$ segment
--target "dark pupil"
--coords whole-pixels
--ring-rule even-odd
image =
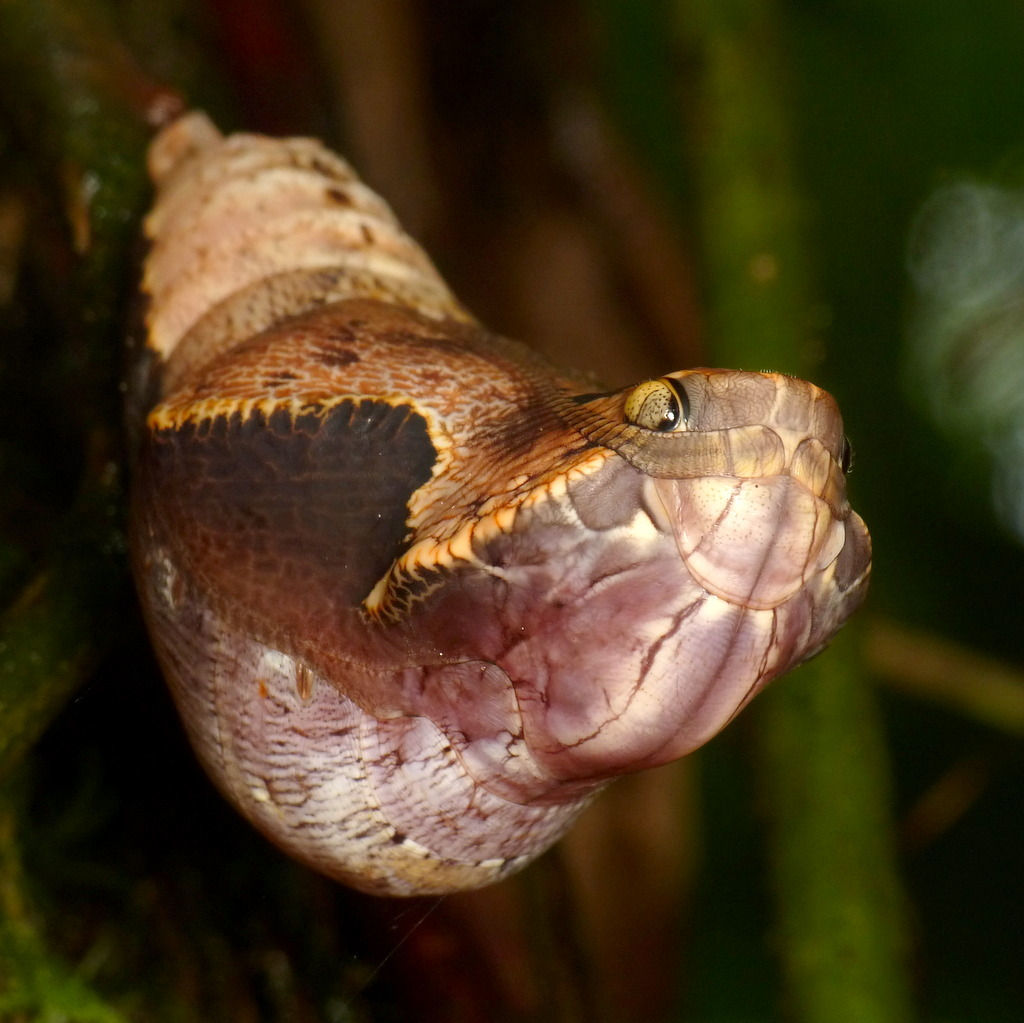
[[[844,474],[848,474],[852,471],[854,457],[852,446],[848,437],[844,436],[840,459],[841,468]]]
[[[690,405],[689,396],[682,383],[669,376],[665,381],[674,393],[674,400],[672,404],[672,426],[676,426],[681,416],[682,420],[689,420],[690,414]]]

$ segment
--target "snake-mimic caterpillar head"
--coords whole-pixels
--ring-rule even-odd
[[[151,246],[143,278],[151,404],[133,489],[132,544],[135,575],[153,641],[193,744],[215,783],[258,828],[305,862],[363,890],[391,894],[439,892],[487,884],[530,861],[559,837],[592,794],[611,777],[683,755],[717,732],[766,682],[822,647],[864,597],[870,562],[869,536],[845,498],[843,425],[833,399],[813,385],[778,375],[699,369],[605,394],[480,326],[454,298],[428,258],[345,162],[314,141],[220,134],[201,114],[188,114],[157,137],[150,160],[158,197],[146,225]]]

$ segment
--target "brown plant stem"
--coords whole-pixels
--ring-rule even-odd
[[[1019,737],[1024,736],[1024,672],[994,658],[978,653],[933,633],[912,629],[889,620],[873,619],[865,631],[865,656],[868,665],[889,688],[907,695],[934,703],[1002,732]]]

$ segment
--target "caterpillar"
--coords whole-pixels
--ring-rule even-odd
[[[821,649],[864,598],[870,569],[870,538],[845,495],[849,451],[836,402],[823,389],[785,375],[698,368],[598,394],[589,379],[551,366],[525,346],[489,332],[457,301],[427,256],[345,162],[314,140],[221,134],[204,115],[193,111],[160,132],[148,156],[157,196],[145,225],[145,342],[136,371],[140,440],[129,521],[133,569],[149,633],[191,741],[214,784],[261,832],[299,860],[351,886],[380,895],[442,893],[489,884],[524,866],[558,839],[593,796],[614,777],[682,757],[715,735],[766,683]]]

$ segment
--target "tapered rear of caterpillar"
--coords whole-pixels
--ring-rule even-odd
[[[369,892],[404,895],[479,887],[521,867],[557,840],[592,795],[613,776],[681,757],[716,733],[765,683],[822,647],[864,597],[870,563],[869,536],[845,498],[843,424],[831,397],[813,385],[778,375],[692,369],[606,395],[481,327],[458,303],[421,249],[345,162],[312,140],[220,135],[202,114],[189,114],[159,135],[149,157],[158,196],[145,228],[150,245],[143,276],[149,405],[133,491],[131,534],[134,572],[157,653],[194,746],[220,790],[267,836],[312,867]]]
[[[402,231],[387,205],[360,181],[346,162],[313,139],[276,140],[244,133],[224,139],[203,113],[190,113],[162,132],[150,150],[149,167],[159,197],[144,226],[152,245],[141,286],[151,301],[146,316],[150,348],[163,360],[162,391],[167,394],[197,366],[282,319],[343,299],[366,298],[399,305],[435,319],[469,319],[420,247]]]

